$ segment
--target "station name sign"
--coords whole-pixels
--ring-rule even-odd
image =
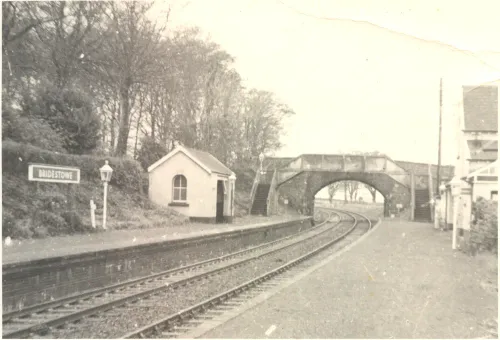
[[[50,165],[36,164],[29,164],[28,179],[31,181],[50,182],[57,183],[61,183],[78,184],[80,181],[80,169],[71,167]]]

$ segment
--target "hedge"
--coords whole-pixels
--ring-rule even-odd
[[[479,197],[476,202],[473,203],[472,211],[473,215],[473,220],[471,224],[471,237],[470,241],[472,253],[476,253],[486,251],[492,252],[496,254],[498,249],[498,207],[497,202],[487,200],[481,197]]]
[[[10,173],[18,176],[22,174],[28,179],[28,167],[30,163],[36,163],[76,167],[80,169],[81,180],[91,181],[99,181],[100,177],[99,168],[105,164],[105,160],[109,160],[109,164],[114,170],[110,184],[114,185],[128,191],[142,192],[143,188],[142,186],[144,173],[140,165],[137,161],[125,158],[67,154],[52,152],[27,144],[18,143],[10,140],[5,140],[2,144],[2,168],[3,172]]]

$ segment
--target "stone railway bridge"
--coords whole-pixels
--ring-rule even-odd
[[[437,167],[426,164],[394,161],[385,156],[307,154],[294,158],[270,158],[265,160],[262,173],[257,172],[252,190],[251,198],[252,202],[251,213],[268,215],[277,213],[279,204],[286,199],[289,205],[305,214],[312,215],[314,211],[314,198],[317,192],[326,186],[337,181],[352,180],[361,182],[370,185],[382,194],[384,198],[384,215],[387,216],[397,211],[396,204],[401,204],[404,209],[410,209],[411,219],[431,220],[429,207],[422,207],[422,202],[428,202],[437,187]],[[445,165],[441,170],[441,180],[451,179],[453,168]]]

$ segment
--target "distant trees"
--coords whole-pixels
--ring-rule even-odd
[[[152,138],[148,136],[144,136],[141,142],[141,147],[138,152],[137,159],[142,166],[145,171],[148,167],[160,159],[167,154],[167,148],[163,145],[157,142]]]
[[[347,181],[345,188],[346,192],[346,197],[348,192],[348,194],[351,202],[357,199],[359,187],[359,182]],[[374,150],[376,151],[363,152],[365,151],[355,151],[349,153],[356,155],[373,156],[377,156],[388,157],[384,153]],[[363,187],[367,189],[370,193],[372,197],[372,202],[375,203],[376,199],[377,190],[371,186],[363,183]]]
[[[3,138],[28,141],[45,148],[79,154],[101,149],[109,155],[130,156],[140,160],[144,167],[161,153],[170,151],[175,141],[211,152],[222,161],[238,168],[254,163],[261,152],[270,152],[279,148],[284,122],[294,112],[269,92],[245,88],[240,76],[233,66],[234,58],[215,43],[203,37],[198,29],[192,28],[168,32],[164,25],[150,20],[147,15],[153,2],[2,2],[3,30],[2,54],[3,84],[3,113],[6,117]],[[38,126],[46,133],[28,138],[27,134],[18,132],[24,127]],[[18,125],[8,118],[23,119],[30,124]]]
[[[346,185],[345,187],[349,196],[350,202],[356,201],[357,199],[357,198],[359,187],[360,182],[356,181],[345,181]]]
[[[335,182],[331,184],[328,187],[329,201],[331,205],[333,202],[333,198],[340,187],[341,183],[342,182]]]

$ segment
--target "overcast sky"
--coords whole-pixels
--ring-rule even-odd
[[[328,153],[377,150],[386,153],[394,159],[421,162],[437,162],[439,103],[439,80],[443,76],[444,94],[443,163],[452,164],[456,155],[454,119],[460,110],[461,85],[475,84],[500,78],[500,26],[498,1],[463,1],[303,0],[176,0],[170,17],[171,27],[197,26],[237,59],[235,66],[244,79],[246,86],[274,92],[281,101],[289,105],[297,113],[286,125],[286,135],[281,139],[285,146],[276,156],[297,156],[303,153]]]

